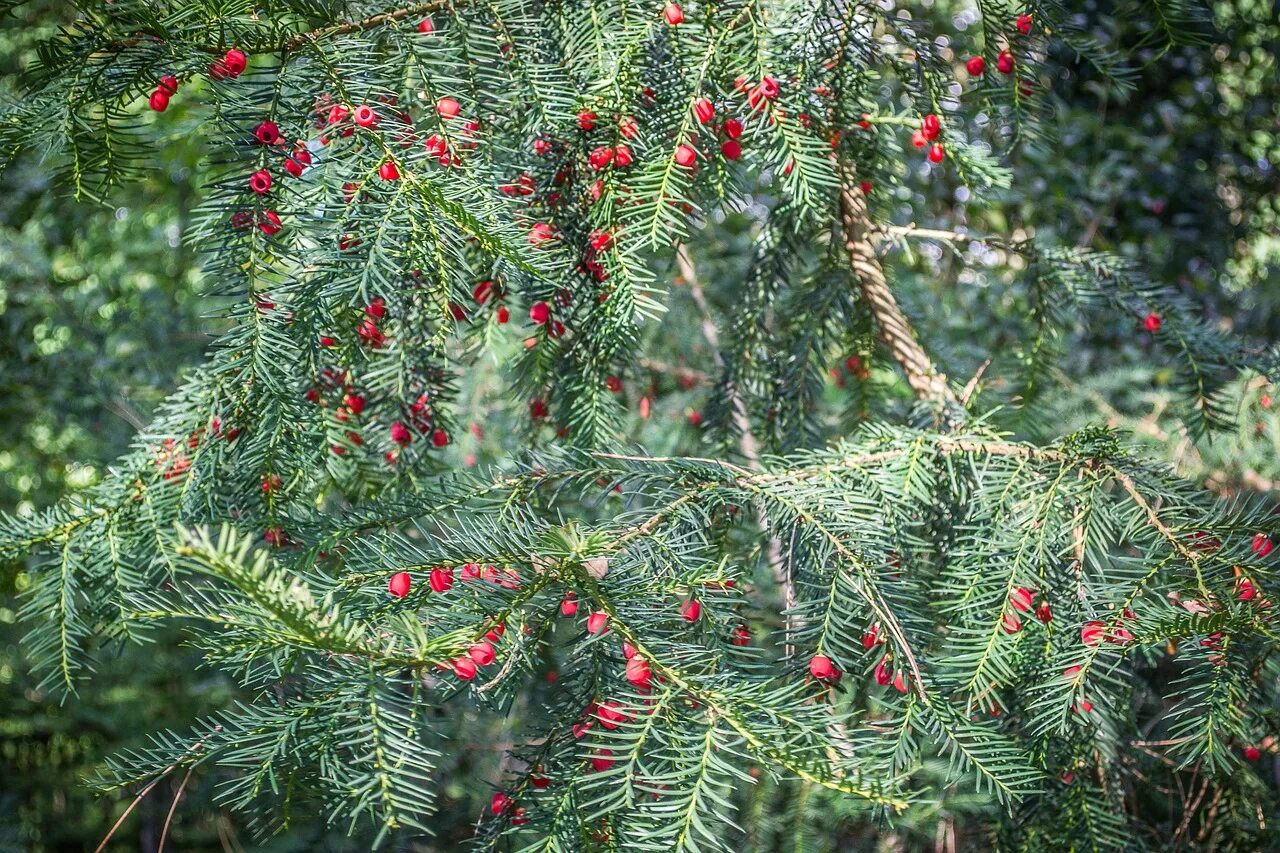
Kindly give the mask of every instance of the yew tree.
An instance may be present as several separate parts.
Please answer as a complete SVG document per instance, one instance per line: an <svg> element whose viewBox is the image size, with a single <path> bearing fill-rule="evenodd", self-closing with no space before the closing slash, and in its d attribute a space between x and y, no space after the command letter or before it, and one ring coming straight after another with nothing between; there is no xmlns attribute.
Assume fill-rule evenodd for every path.
<svg viewBox="0 0 1280 853"><path fill-rule="evenodd" d="M180 629L209 675L234 683L234 700L113 759L91 783L122 796L120 811L163 797L166 836L181 832L186 791L202 788L262 838L321 820L368 848L525 850L1060 849L1276 849L1278 732L1273 499L1211 491L1104 421L1067 428L1060 404L1093 369L1135 354L1155 364L1191 437L1233 430L1280 366L1268 342L1233 334L1184 283L1147 275L1147 263L1001 215L1013 203L1036 210L1040 165L1082 174L1100 165L1060 139L1061 88L1078 79L1121 106L1142 63L1204 48L1214 23L1180 0L1073 9L1053 1L901 4L852 0L729 0L683 4L624 0L440 0L412 5L338 0L81 0L75 23L48 39L0 121L4 161L55 172L59 188L92 206L162 165L175 138L200 144L199 191L181 244L200 254L216 342L100 484L56 506L0 519L0 556L31 561L20 610L44 688L74 699L104 656ZM1102 126L1132 122L1122 106L1100 116Z"/></svg>

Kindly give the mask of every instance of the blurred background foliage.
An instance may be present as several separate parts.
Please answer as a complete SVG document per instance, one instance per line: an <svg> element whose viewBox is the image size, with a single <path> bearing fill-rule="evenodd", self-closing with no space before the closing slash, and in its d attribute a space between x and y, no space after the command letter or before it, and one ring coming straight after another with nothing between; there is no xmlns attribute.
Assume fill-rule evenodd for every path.
<svg viewBox="0 0 1280 853"><path fill-rule="evenodd" d="M1015 184L998 195L976 198L946 173L916 174L912 165L872 197L877 215L893 221L1109 250L1133 259L1158 281L1176 283L1216 322L1262 344L1280 337L1280 6L1267 0L1218 0L1208 5L1200 39L1170 46L1135 22L1123 2L1080 3L1079 20L1107 42L1137 50L1132 91L1118 94L1081 67L1043 84L1057 107L1056 138L1014 150ZM200 147L182 100L166 113L165 132L156 131L154 169L102 199L77 199L50 183L48 168L35 159L24 159L0 177L0 508L23 512L95 483L218 329L216 300L203 295L198 260L183 244L186 215L199 197ZM0 850L92 850L127 804L123 799L96 799L85 784L105 754L141 742L150 730L185 724L228 700L229 687L198 669L195 657L170 636L107 660L77 701L64 704L36 689L17 646L21 635L12 607L0 605ZM1076 330L1058 384L1045 389L1055 427L1101 420L1130 429L1183 472L1227 498L1243 490L1280 493L1280 392L1246 380L1234 388L1235 431L1195 440L1169 406L1168 373L1126 316ZM988 247L926 243L896 257L894 275L914 278L907 309L943 362L978 373L987 354L1018 345L1018 306L1004 287L1024 274L1015 258ZM698 372L657 369L650 417L635 416L630 431L655 452L695 450L699 436L689 421L705 394ZM0 98L16 97L35 44L75 14L69 4L47 0L20 5L0 19ZM849 848L947 849L939 814L911 814L889 834L843 818L839 802L831 803L832 833ZM240 850L247 846L232 816L212 808L198 779L184 791L178 850ZM484 380L470 385L476 429L452 448L457 464L484 464L525 440L490 411ZM720 259L741 259L754 235L730 216L709 228L693 245L704 283L742 274ZM698 308L674 271L668 318L648 329L648 350L661 369L663 339L699 337ZM144 799L115 837L112 850L153 850L174 791ZM445 789L458 805L441 809L435 849L452 849L468 834L486 792ZM890 365L864 362L830 381L828 399L857 419L860 387L893 381ZM910 6L954 34L958 63L976 15L970 3L937 0ZM292 831L272 842L272 850L363 849L319 824ZM762 849L796 849L805 828L786 825L795 804L771 803L769 786L762 786L756 808L777 810L778 836L760 840ZM23 565L0 565L0 601L23 589ZM1037 426L997 410L992 419L1033 435ZM948 799L953 809L993 809L986 797ZM732 299L731 287L707 287L712 302ZM1010 317L1010 322L973 323L975 317Z"/></svg>

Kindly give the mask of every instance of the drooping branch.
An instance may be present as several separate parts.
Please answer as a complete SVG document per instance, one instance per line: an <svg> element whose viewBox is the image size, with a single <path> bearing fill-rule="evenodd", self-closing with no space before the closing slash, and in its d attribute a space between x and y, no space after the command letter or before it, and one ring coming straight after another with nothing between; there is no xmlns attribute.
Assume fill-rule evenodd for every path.
<svg viewBox="0 0 1280 853"><path fill-rule="evenodd" d="M863 298L872 313L880 340L890 351L904 372L908 383L919 399L956 407L960 405L945 376L938 370L920 344L908 319L899 306L888 284L882 264L876 254L876 233L869 216L865 195L860 192L853 166L844 166L841 175L840 204L843 239Z"/></svg>

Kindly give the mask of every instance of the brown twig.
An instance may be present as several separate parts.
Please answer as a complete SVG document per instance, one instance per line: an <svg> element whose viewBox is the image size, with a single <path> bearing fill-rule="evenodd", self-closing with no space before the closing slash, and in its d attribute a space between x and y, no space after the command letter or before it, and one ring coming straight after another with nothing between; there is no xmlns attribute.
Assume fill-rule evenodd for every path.
<svg viewBox="0 0 1280 853"><path fill-rule="evenodd" d="M865 196L860 192L853 166L845 165L841 176L840 203L843 238L863 298L874 318L879 339L889 350L902 369L910 386L920 400L933 401L942 405L959 407L960 403L948 384L945 375L939 372L920 344L908 319L899 306L889 286L875 247L876 230L870 219Z"/></svg>

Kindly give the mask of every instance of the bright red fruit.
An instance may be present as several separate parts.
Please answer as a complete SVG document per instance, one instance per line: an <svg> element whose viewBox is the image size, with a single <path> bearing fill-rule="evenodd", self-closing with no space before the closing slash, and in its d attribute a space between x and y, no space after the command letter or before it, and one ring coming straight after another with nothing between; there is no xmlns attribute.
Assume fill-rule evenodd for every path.
<svg viewBox="0 0 1280 853"><path fill-rule="evenodd" d="M403 598L409 593L411 586L411 577L409 573L404 571L393 574L390 578L388 584L388 588L391 595L398 598Z"/></svg>
<svg viewBox="0 0 1280 853"><path fill-rule="evenodd" d="M267 120L260 123L254 130L254 136L258 142L264 145L274 145L282 139L281 133L278 126L275 122Z"/></svg>
<svg viewBox="0 0 1280 853"><path fill-rule="evenodd" d="M407 446L412 440L412 436L408 427L402 421L395 421L390 428L390 436L393 442L402 447Z"/></svg>
<svg viewBox="0 0 1280 853"><path fill-rule="evenodd" d="M496 653L492 644L487 641L481 641L471 646L468 651L468 655L477 666L486 666L493 662L496 656Z"/></svg>
<svg viewBox="0 0 1280 853"><path fill-rule="evenodd" d="M162 112L166 110L169 104L170 95L158 87L151 95L149 99L149 106L153 111Z"/></svg>
<svg viewBox="0 0 1280 853"><path fill-rule="evenodd" d="M706 98L698 98L693 105L693 111L695 116L700 123L706 124L713 119L715 112L714 106L710 100Z"/></svg>
<svg viewBox="0 0 1280 853"><path fill-rule="evenodd" d="M433 431L431 440L433 445L438 448L448 445L450 440L446 431L438 428Z"/></svg>
<svg viewBox="0 0 1280 853"><path fill-rule="evenodd" d="M1088 646L1096 646L1102 639L1105 632L1105 627L1103 623L1099 621L1091 621L1086 623L1081 630L1081 638L1083 643Z"/></svg>
<svg viewBox="0 0 1280 853"><path fill-rule="evenodd" d="M721 144L721 154L728 160L735 161L740 158L742 151L740 143L733 139L729 139Z"/></svg>
<svg viewBox="0 0 1280 853"><path fill-rule="evenodd" d="M682 144L676 148L674 155L675 162L679 165L686 168L692 167L696 160L697 154L695 150L690 146Z"/></svg>
<svg viewBox="0 0 1280 853"><path fill-rule="evenodd" d="M300 177L310 163L312 159L310 152L304 148L297 149L286 159L284 168L288 173L294 177Z"/></svg>
<svg viewBox="0 0 1280 853"><path fill-rule="evenodd" d="M669 25L675 26L681 24L684 20L684 14L682 9L678 4L672 3L668 3L664 9L664 18Z"/></svg>
<svg viewBox="0 0 1280 853"><path fill-rule="evenodd" d="M388 181L395 181L400 179L400 173L395 162L391 161L386 161L379 168L379 175L381 179Z"/></svg>
<svg viewBox="0 0 1280 853"><path fill-rule="evenodd" d="M1008 75L1012 73L1014 69L1015 63L1014 57L1010 51L1006 50L1000 52L997 58L997 69L1000 73Z"/></svg>
<svg viewBox="0 0 1280 853"><path fill-rule="evenodd" d="M936 164L942 162L945 157L945 153L944 146L939 143L934 143L930 148L927 156L929 161Z"/></svg>
<svg viewBox="0 0 1280 853"><path fill-rule="evenodd" d="M627 662L625 669L625 676L627 681L637 686L645 686L649 684L651 676L649 664L643 658L635 657Z"/></svg>
<svg viewBox="0 0 1280 853"><path fill-rule="evenodd" d="M259 170L249 177L249 188L255 193L260 194L264 194L270 191L272 184L272 179L270 173L265 170Z"/></svg>
<svg viewBox="0 0 1280 853"><path fill-rule="evenodd" d="M229 76L234 77L238 76L246 69L248 56L242 51L234 48L227 51L222 60L222 64L225 68Z"/></svg>
<svg viewBox="0 0 1280 853"><path fill-rule="evenodd" d="M932 113L924 116L922 122L921 129L926 139L933 140L939 136L941 129L941 125L940 120L937 115Z"/></svg>
<svg viewBox="0 0 1280 853"><path fill-rule="evenodd" d="M809 663L809 670L811 675L815 678L821 680L834 680L839 678L839 671L830 658L824 655L819 654L812 657Z"/></svg>
<svg viewBox="0 0 1280 853"><path fill-rule="evenodd" d="M596 611L589 615L586 622L586 628L589 634L600 635L607 631L608 614L602 611Z"/></svg>
<svg viewBox="0 0 1280 853"><path fill-rule="evenodd" d="M1272 552L1274 545L1270 538L1266 534L1258 533L1253 537L1251 546L1254 554L1261 558L1265 558Z"/></svg>
<svg viewBox="0 0 1280 853"><path fill-rule="evenodd" d="M548 303L544 301L540 301L533 304L530 308L529 315L532 322L537 325L541 325L546 323L550 316L550 307Z"/></svg>
<svg viewBox="0 0 1280 853"><path fill-rule="evenodd" d="M1158 314L1150 313L1145 316L1143 321L1143 325L1146 331L1153 333L1158 332L1162 325L1162 319Z"/></svg>
<svg viewBox="0 0 1280 853"><path fill-rule="evenodd" d="M1016 22L1016 28L1024 35L1030 33L1032 27L1033 17L1029 14L1022 14L1017 17Z"/></svg>
<svg viewBox="0 0 1280 853"><path fill-rule="evenodd" d="M437 113L443 118L447 120L457 117L462 109L460 104L456 99L446 97L438 99L436 106Z"/></svg>
<svg viewBox="0 0 1280 853"><path fill-rule="evenodd" d="M966 70L971 77L978 77L983 75L985 71L986 65L985 59L981 56L976 55L969 58L965 64Z"/></svg>
<svg viewBox="0 0 1280 853"><path fill-rule="evenodd" d="M701 610L700 602L695 599L692 599L682 605L681 609L681 613L684 619L689 622L696 622L700 618Z"/></svg>
<svg viewBox="0 0 1280 853"><path fill-rule="evenodd" d="M440 593L448 591L452 586L454 582L454 574L452 568L442 567L435 567L431 572L429 578L429 584L433 592Z"/></svg>

